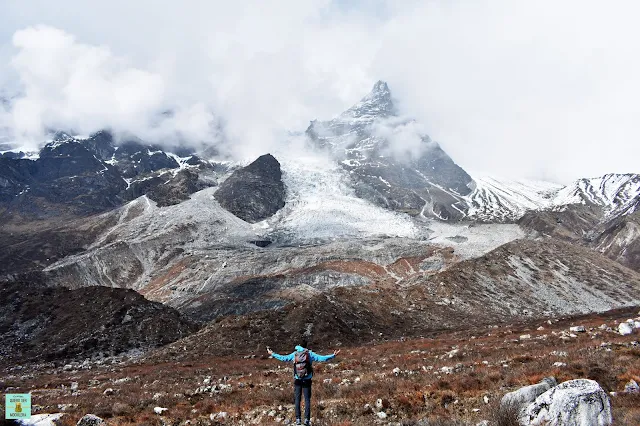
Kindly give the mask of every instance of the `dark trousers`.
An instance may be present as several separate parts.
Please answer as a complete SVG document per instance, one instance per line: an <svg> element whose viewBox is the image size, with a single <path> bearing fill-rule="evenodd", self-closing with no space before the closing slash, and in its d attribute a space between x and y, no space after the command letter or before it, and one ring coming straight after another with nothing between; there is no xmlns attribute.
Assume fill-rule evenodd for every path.
<svg viewBox="0 0 640 426"><path fill-rule="evenodd" d="M301 394L304 394L305 404L305 419L310 421L310 413L311 405L310 407L311 394L312 380L302 380L296 379L294 382L295 408L296 419L301 419Z"/></svg>

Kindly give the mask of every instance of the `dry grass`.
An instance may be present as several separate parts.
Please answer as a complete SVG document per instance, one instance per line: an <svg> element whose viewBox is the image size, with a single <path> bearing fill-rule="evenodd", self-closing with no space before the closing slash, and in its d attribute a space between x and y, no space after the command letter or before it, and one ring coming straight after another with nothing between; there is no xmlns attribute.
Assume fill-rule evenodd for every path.
<svg viewBox="0 0 640 426"><path fill-rule="evenodd" d="M499 400L492 404L493 408L490 417L490 421L493 425L498 426L520 426L518 419L520 411L519 405L512 402L502 405Z"/></svg>
<svg viewBox="0 0 640 426"><path fill-rule="evenodd" d="M604 322L614 326L616 321L627 317L606 316L591 315L577 320L562 320L549 324L540 322L524 325L442 333L437 338L404 340L343 349L336 362L316 365L313 392L312 413L317 425L368 425L376 423L376 401L380 399L389 420L407 425L450 425L475 424L485 419L496 425L513 425L513 413L508 410L498 410L496 406L503 394L518 387L537 382L548 376L554 376L560 381L578 378L596 379L607 391L618 392L611 400L616 424L640 424L640 396L620 394L626 382L640 379L640 347L631 343L639 339L640 335L622 336L596 328ZM226 421L219 423L231 425L254 420L262 424L277 424L276 417L293 419L292 402L291 370L289 366L267 358L265 354L254 358L234 357L202 357L189 361L132 361L94 367L90 370L68 371L45 366L2 372L0 388L14 387L13 391L32 391L36 412L59 412L65 403L66 424L72 425L85 413L95 413L113 425L177 425L218 424L209 417L223 411L228 413ZM577 321L590 331L564 340L561 333ZM212 385L231 385L227 390L199 393L195 392L209 376ZM152 411L157 406L169 408L161 418ZM70 388L71 381L79 383L79 391L74 394ZM518 340L523 333L531 334L531 339ZM103 395L107 387L115 390L112 395ZM554 362L564 362L567 366L554 366ZM265 415L273 409L276 416ZM541 323L545 330L536 330Z"/></svg>

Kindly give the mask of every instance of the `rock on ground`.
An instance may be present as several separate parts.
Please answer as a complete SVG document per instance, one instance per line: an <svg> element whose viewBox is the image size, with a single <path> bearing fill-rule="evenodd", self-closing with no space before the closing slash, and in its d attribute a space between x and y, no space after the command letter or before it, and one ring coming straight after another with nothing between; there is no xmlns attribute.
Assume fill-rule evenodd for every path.
<svg viewBox="0 0 640 426"><path fill-rule="evenodd" d="M633 333L633 326L628 323L620 323L618 327L618 330L619 334L624 335L629 335Z"/></svg>
<svg viewBox="0 0 640 426"><path fill-rule="evenodd" d="M157 406L158 407L154 407L154 413L158 414L159 415L163 414L164 412L168 410L168 408L161 407Z"/></svg>
<svg viewBox="0 0 640 426"><path fill-rule="evenodd" d="M612 424L612 417L609 397L596 381L584 379L577 379L564 382L550 389L536 398L525 410L520 419L521 425L572 426L606 426Z"/></svg>
<svg viewBox="0 0 640 426"><path fill-rule="evenodd" d="M500 406L502 410L512 405L516 405L519 409L519 411L523 410L531 403L536 400L537 397L557 385L557 380L553 377L549 377L536 384L523 387L515 391L505 394L501 401Z"/></svg>
<svg viewBox="0 0 640 426"><path fill-rule="evenodd" d="M86 414L88 415L83 416L78 422L76 426L101 426L106 425L105 421L101 418L95 415L91 414Z"/></svg>
<svg viewBox="0 0 640 426"><path fill-rule="evenodd" d="M640 393L640 387L636 381L632 379L625 386L625 390L623 390L627 393Z"/></svg>
<svg viewBox="0 0 640 426"><path fill-rule="evenodd" d="M42 414L32 415L30 419L18 420L18 424L24 426L56 426L58 421L65 414L61 413L56 413L54 414Z"/></svg>

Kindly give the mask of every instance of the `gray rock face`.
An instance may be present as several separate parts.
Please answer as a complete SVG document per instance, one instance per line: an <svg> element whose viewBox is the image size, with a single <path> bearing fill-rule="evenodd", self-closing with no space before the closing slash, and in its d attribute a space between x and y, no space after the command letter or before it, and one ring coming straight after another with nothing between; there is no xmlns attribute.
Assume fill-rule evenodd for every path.
<svg viewBox="0 0 640 426"><path fill-rule="evenodd" d="M564 382L537 397L535 401L528 406L520 419L521 425L574 426L606 426L612 424L612 417L609 397L596 381L584 379L577 379Z"/></svg>
<svg viewBox="0 0 640 426"><path fill-rule="evenodd" d="M500 405L501 409L505 409L510 406L516 405L519 411L523 410L530 404L535 401L537 397L546 392L557 385L557 380L553 377L549 377L544 379L539 383L523 387L515 391L505 394L502 399Z"/></svg>
<svg viewBox="0 0 640 426"><path fill-rule="evenodd" d="M83 416L78 422L76 426L98 426L105 425L106 423L103 419L95 415L91 414L86 414L88 415Z"/></svg>
<svg viewBox="0 0 640 426"><path fill-rule="evenodd" d="M245 167L237 170L225 181L221 185L214 195L221 206L236 216L247 222L254 223L270 217L285 205L285 188L282 179L280 164L270 153L260 157L252 163Z"/></svg>
<svg viewBox="0 0 640 426"><path fill-rule="evenodd" d="M466 205L460 198L470 193L471 177L450 158L439 146L426 135L416 134L416 121L398 117L387 83L380 81L374 85L373 90L357 104L332 120L323 122L313 120L306 133L316 145L330 151L349 173L357 196L387 209L448 220L463 218ZM406 144L405 138L412 138L412 152L403 152Z"/></svg>

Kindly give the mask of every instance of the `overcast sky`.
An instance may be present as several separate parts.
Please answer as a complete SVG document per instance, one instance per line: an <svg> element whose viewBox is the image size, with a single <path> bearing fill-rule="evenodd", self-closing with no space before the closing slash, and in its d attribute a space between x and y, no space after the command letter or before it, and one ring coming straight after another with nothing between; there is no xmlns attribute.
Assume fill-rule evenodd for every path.
<svg viewBox="0 0 640 426"><path fill-rule="evenodd" d="M312 118L329 119L358 101L380 79L387 81L403 113L412 116L462 167L474 174L553 180L564 183L583 176L595 176L610 172L640 172L640 106L640 58L638 54L640 2L619 0L614 2L591 1L437 0L370 0L196 1L120 0L100 1L60 0L0 0L0 93L12 98L11 105L0 106L0 123L23 141L37 141L44 129L53 127L70 128L86 133L108 126L156 139L180 137L195 142L220 143L220 129L224 129L228 149L238 156L255 156L280 143L286 130L304 130ZM160 115L167 110L175 111L171 117Z"/></svg>

